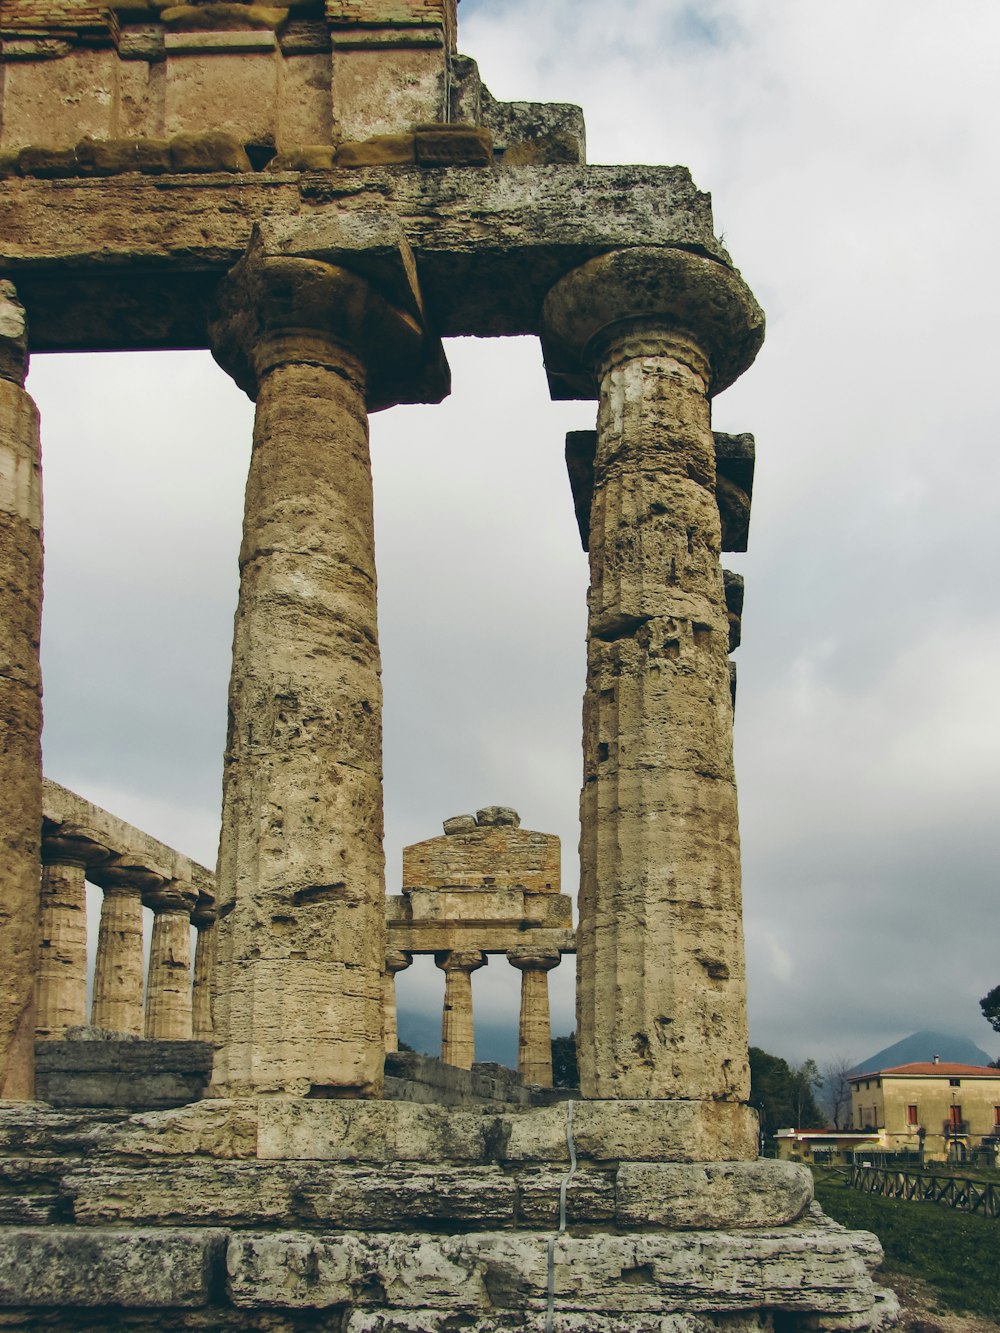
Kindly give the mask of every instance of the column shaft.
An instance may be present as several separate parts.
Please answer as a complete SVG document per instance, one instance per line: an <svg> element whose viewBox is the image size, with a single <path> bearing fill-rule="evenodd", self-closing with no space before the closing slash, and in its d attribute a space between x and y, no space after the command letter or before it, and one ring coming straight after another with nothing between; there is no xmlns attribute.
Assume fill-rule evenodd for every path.
<svg viewBox="0 0 1000 1333"><path fill-rule="evenodd" d="M398 1049L397 1005L395 977L397 973L409 967L412 962L412 955L399 951L391 951L387 953L383 981L384 1029L385 1053L395 1053Z"/></svg>
<svg viewBox="0 0 1000 1333"><path fill-rule="evenodd" d="M145 1037L149 1039L170 1040L190 1040L192 1035L192 1001L190 927L190 912L183 907L154 908L155 913L152 932L145 1009Z"/></svg>
<svg viewBox="0 0 1000 1333"><path fill-rule="evenodd" d="M105 886L99 927L91 1020L94 1026L112 1032L139 1036L143 1031L143 923L141 893L135 888Z"/></svg>
<svg viewBox="0 0 1000 1333"><path fill-rule="evenodd" d="M709 368L700 350L685 339L641 330L616 337L601 365L595 485L591 517L588 670L584 715L578 1030L581 1089L587 1097L740 1098L746 1097L746 1027L736 794L733 773L727 618L720 559L720 525L714 494L714 452L707 392Z"/></svg>
<svg viewBox="0 0 1000 1333"><path fill-rule="evenodd" d="M86 1023L87 955L87 936L85 868L78 864L45 864L41 873L40 941L37 980L36 1036L41 1040L63 1038L67 1028Z"/></svg>
<svg viewBox="0 0 1000 1333"><path fill-rule="evenodd" d="M240 598L236 618L219 876L220 936L216 1017L222 1046L216 1065L216 1083L230 1091L336 1089L377 1096L381 1086L383 1054L384 871L381 772L381 684L377 634L372 492L363 368L345 349L326 347L336 364L281 362L263 375L259 386L242 549Z"/></svg>
<svg viewBox="0 0 1000 1333"><path fill-rule="evenodd" d="M384 1044L386 1054L398 1052L398 1031L395 974L387 970L383 978L384 1026Z"/></svg>
<svg viewBox="0 0 1000 1333"><path fill-rule="evenodd" d="M548 978L548 971L559 964L560 958L558 952L532 951L510 951L507 956L510 963L521 971L521 996L519 1026L518 1071L523 1083L549 1088L553 1086L551 1031Z"/></svg>
<svg viewBox="0 0 1000 1333"><path fill-rule="evenodd" d="M212 1041L214 1033L212 1010L212 986L217 954L217 928L214 920L198 923L198 932L196 945L192 994L192 1035L195 1040Z"/></svg>
<svg viewBox="0 0 1000 1333"><path fill-rule="evenodd" d="M454 950L435 954L436 965L446 972L446 981L442 1021L442 1062L464 1069L472 1069L475 1050L471 974L488 962L487 956L479 951Z"/></svg>
<svg viewBox="0 0 1000 1333"><path fill-rule="evenodd" d="M441 1059L444 1063L469 1070L474 1062L474 1032L472 1002L471 972L460 968L453 968L446 971L446 983L443 1007Z"/></svg>
<svg viewBox="0 0 1000 1333"><path fill-rule="evenodd" d="M32 1096L34 1079L35 981L38 947L40 836L42 818L41 727L41 682L38 656L42 589L42 553L39 421L36 406L22 387L27 361L27 336L23 311L9 282L0 282L0 752L3 756L3 779L0 783L0 1098L28 1099Z"/></svg>

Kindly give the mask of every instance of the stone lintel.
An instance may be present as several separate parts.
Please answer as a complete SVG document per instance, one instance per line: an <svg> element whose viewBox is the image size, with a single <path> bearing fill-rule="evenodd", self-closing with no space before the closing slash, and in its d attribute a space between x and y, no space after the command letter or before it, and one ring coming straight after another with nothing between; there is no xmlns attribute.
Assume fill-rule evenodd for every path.
<svg viewBox="0 0 1000 1333"><path fill-rule="evenodd" d="M716 467L716 499L719 507L722 530L722 551L743 552L748 549L748 532L753 486L755 451L754 435L748 433L736 434L713 432ZM582 545L585 551L589 550L590 520L594 486L594 465L597 435L595 430L578 430L567 433L565 451L566 463Z"/></svg>
<svg viewBox="0 0 1000 1333"><path fill-rule="evenodd" d="M278 45L276 34L271 29L244 29L213 31L168 31L163 34L164 48L168 57L173 57L191 54L200 56L213 53L244 54L273 51Z"/></svg>
<svg viewBox="0 0 1000 1333"><path fill-rule="evenodd" d="M431 921L414 923L392 919L391 915L387 921L387 937L390 948L413 954L430 954L452 947L459 949L478 949L487 954L504 954L530 943L531 947L556 950L561 954L575 954L575 933L568 925L563 928L543 927L525 929L522 921L503 924ZM567 913L571 908L571 900L567 899ZM391 898L386 901L391 904L395 901Z"/></svg>
<svg viewBox="0 0 1000 1333"><path fill-rule="evenodd" d="M686 168L566 165L506 169L369 167L318 172L137 176L51 180L15 178L4 181L0 206L1 260L28 312L33 351L206 348L207 317L216 284L245 251L255 222L307 216L316 228L322 215L383 210L399 215L418 266L429 319L440 336L537 334L544 295L563 274L605 250L637 243L684 247L726 261L727 255L713 236L710 198L696 189ZM164 221L169 218L169 249L164 251ZM107 216L118 219L112 235L105 226Z"/></svg>
<svg viewBox="0 0 1000 1333"><path fill-rule="evenodd" d="M214 902L214 875L211 871L131 825L49 779L43 781L43 838L55 839L64 828L83 828L108 849L105 858L87 873L93 884L116 886L132 881L137 889L157 887L166 881L177 880L193 886L202 900Z"/></svg>

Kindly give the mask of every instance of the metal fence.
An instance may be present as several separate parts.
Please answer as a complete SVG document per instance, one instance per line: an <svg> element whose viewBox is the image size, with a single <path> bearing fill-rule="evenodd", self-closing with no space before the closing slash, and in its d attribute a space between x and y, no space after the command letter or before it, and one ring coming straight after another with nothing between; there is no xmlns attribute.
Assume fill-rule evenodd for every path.
<svg viewBox="0 0 1000 1333"><path fill-rule="evenodd" d="M856 1163L850 1169L849 1182L853 1187L867 1193L895 1199L924 1202L939 1202L961 1211L996 1219L1000 1216L1000 1187L989 1181L888 1168L861 1165Z"/></svg>

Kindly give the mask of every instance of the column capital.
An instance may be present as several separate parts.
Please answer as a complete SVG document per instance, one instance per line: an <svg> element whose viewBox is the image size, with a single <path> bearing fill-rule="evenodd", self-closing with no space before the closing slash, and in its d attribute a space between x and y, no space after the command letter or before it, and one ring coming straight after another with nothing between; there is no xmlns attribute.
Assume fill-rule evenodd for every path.
<svg viewBox="0 0 1000 1333"><path fill-rule="evenodd" d="M440 340L427 330L412 254L400 231L374 225L374 235L344 222L330 234L316 234L316 227L288 231L257 225L247 251L220 284L209 332L214 357L243 390L255 400L260 380L278 365L300 362L324 365L359 379L370 412L399 403L438 403L450 390L450 376Z"/></svg>
<svg viewBox="0 0 1000 1333"><path fill-rule="evenodd" d="M435 953L434 957L436 966L445 972L458 971L470 973L488 964L488 957L484 952L476 950L449 950Z"/></svg>
<svg viewBox="0 0 1000 1333"><path fill-rule="evenodd" d="M395 950L387 950L385 957L385 972L393 975L410 967L413 961L413 957L411 953Z"/></svg>
<svg viewBox="0 0 1000 1333"><path fill-rule="evenodd" d="M0 378L5 379L19 386L23 386L26 377L28 362L28 330L25 310L19 300L13 282L0 279Z"/></svg>
<svg viewBox="0 0 1000 1333"><path fill-rule="evenodd" d="M159 886L148 890L143 895L143 905L152 909L156 914L167 913L181 913L190 917L195 910L198 900L198 890L192 885L182 880L172 879Z"/></svg>
<svg viewBox="0 0 1000 1333"><path fill-rule="evenodd" d="M699 351L707 363L705 370L710 393L715 394L732 384L753 362L764 338L764 315L739 273L718 261L676 248L641 246L600 255L564 275L549 292L543 305L542 340L553 398L596 398L600 367L617 341L631 340L637 355L669 349L661 340L670 338Z"/></svg>
<svg viewBox="0 0 1000 1333"><path fill-rule="evenodd" d="M138 863L126 856L119 856L98 867L91 877L93 881L106 892L122 891L137 894L146 895L154 892L170 881L170 875L164 870Z"/></svg>
<svg viewBox="0 0 1000 1333"><path fill-rule="evenodd" d="M47 827L43 824L41 847L41 860L44 865L65 865L88 869L98 866L109 858L111 853L95 831L76 825L63 825Z"/></svg>
<svg viewBox="0 0 1000 1333"><path fill-rule="evenodd" d="M215 925L218 917L216 901L201 894L191 912L191 924L200 931Z"/></svg>
<svg viewBox="0 0 1000 1333"><path fill-rule="evenodd" d="M559 965L561 961L561 955L558 950L526 947L507 951L506 957L510 965L523 972L528 971L548 971Z"/></svg>

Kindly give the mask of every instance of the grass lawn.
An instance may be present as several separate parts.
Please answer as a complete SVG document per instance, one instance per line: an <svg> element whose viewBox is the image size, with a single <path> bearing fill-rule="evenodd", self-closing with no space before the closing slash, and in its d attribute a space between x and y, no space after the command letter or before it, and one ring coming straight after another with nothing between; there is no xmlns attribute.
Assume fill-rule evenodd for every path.
<svg viewBox="0 0 1000 1333"><path fill-rule="evenodd" d="M941 1204L893 1200L866 1194L848 1187L843 1177L828 1169L814 1168L817 1200L828 1215L847 1227L875 1232L885 1251L884 1273L889 1286L893 1272L922 1278L934 1291L943 1305L952 1310L1000 1319L1000 1221L962 1213Z"/></svg>

